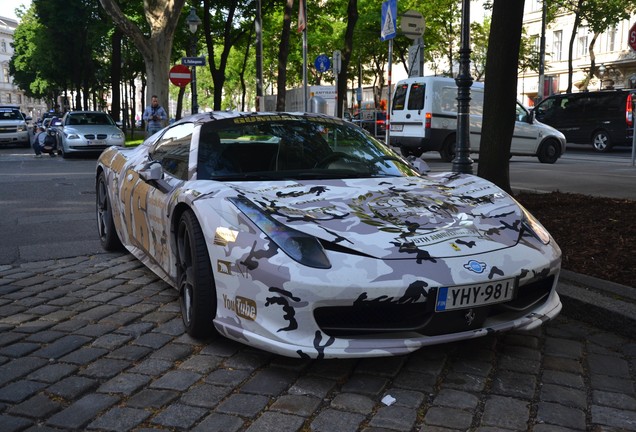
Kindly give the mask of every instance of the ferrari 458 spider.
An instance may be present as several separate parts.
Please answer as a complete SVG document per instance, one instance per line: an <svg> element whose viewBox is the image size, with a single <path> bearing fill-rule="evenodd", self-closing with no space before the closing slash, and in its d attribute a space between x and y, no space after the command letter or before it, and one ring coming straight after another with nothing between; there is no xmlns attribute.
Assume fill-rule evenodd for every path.
<svg viewBox="0 0 636 432"><path fill-rule="evenodd" d="M123 246L179 292L182 317L188 334L202 339L217 332L226 337L282 355L306 358L364 357L396 355L411 352L423 346L478 337L494 332L534 328L558 315L562 305L555 290L560 269L561 249L537 220L503 190L476 176L453 173L428 174L352 123L320 114L217 112L193 115L174 123L131 150L111 146L100 155L96 171L98 236L107 251Z"/></svg>

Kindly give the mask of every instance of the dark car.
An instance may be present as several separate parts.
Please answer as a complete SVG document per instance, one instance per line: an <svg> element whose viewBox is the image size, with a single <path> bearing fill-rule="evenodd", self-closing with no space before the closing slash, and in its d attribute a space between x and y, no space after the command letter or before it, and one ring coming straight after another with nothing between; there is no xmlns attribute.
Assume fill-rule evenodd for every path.
<svg viewBox="0 0 636 432"><path fill-rule="evenodd" d="M636 102L636 90L614 90L610 91L585 92L560 94L547 97L534 108L536 119L557 129L565 135L567 142L581 144L592 144L595 151L602 152L609 152L613 146L631 146L634 127L634 102Z"/></svg>
<svg viewBox="0 0 636 432"><path fill-rule="evenodd" d="M364 110L355 114L352 119L353 123L363 128L375 136L383 136L386 132L386 112L382 111L364 111Z"/></svg>

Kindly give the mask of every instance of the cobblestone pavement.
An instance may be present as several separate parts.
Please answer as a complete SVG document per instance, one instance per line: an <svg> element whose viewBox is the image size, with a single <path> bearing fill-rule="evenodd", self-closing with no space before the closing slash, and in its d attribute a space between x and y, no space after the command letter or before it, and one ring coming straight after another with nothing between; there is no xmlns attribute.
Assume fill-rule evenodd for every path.
<svg viewBox="0 0 636 432"><path fill-rule="evenodd" d="M453 431L636 431L636 341L562 315L543 328L529 333L512 333L422 349L408 356L376 359L307 361L276 356L218 337L203 344L188 337L182 328L176 292L129 255L101 254L92 256L0 267L0 431L108 430L113 431L185 430L234 432L311 431L323 432L380 431L446 432ZM392 405L381 402L388 394L396 401Z"/></svg>

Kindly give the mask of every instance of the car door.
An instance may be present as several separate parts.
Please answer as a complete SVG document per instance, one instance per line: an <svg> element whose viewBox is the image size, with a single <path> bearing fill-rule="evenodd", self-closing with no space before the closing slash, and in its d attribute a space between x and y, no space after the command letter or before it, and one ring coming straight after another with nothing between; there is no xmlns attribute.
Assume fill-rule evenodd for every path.
<svg viewBox="0 0 636 432"><path fill-rule="evenodd" d="M535 155L536 154L539 141L539 129L533 123L529 122L530 116L529 112L517 101L516 111L515 127L513 133L511 144L511 153L514 154Z"/></svg>
<svg viewBox="0 0 636 432"><path fill-rule="evenodd" d="M194 123L180 123L166 130L154 144L149 151L149 161L144 160L141 164L128 167L122 180L120 196L123 202L122 207L130 241L134 246L143 250L150 260L163 269L171 268L169 261L170 257L168 249L170 229L170 204L176 189L192 176L190 159L192 138L194 129ZM149 170L153 163L162 165L163 178L146 180L142 175L145 170Z"/></svg>

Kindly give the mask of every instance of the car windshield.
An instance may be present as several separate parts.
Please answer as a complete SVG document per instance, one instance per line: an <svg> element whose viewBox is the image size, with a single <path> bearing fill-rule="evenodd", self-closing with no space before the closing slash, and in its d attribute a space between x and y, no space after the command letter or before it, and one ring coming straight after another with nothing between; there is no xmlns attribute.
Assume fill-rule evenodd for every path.
<svg viewBox="0 0 636 432"><path fill-rule="evenodd" d="M1 109L0 107L0 120L23 120L23 118L19 110L15 109Z"/></svg>
<svg viewBox="0 0 636 432"><path fill-rule="evenodd" d="M78 113L76 114L70 114L66 120L65 124L70 125L114 125L115 123L108 114L104 113Z"/></svg>
<svg viewBox="0 0 636 432"><path fill-rule="evenodd" d="M200 131L197 179L242 180L339 178L408 176L417 175L416 171L390 148L342 120L326 117L271 115L257 115L205 123Z"/></svg>

